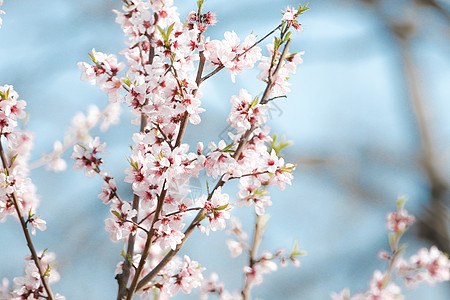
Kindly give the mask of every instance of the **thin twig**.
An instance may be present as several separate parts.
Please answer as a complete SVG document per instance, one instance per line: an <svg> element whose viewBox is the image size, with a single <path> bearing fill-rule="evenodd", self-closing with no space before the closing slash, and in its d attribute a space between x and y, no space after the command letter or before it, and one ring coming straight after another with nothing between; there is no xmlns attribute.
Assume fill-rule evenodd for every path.
<svg viewBox="0 0 450 300"><path fill-rule="evenodd" d="M264 230L262 222L263 218L259 215L256 215L255 229L253 238L253 242L249 255L249 267L252 268L257 261L257 255L260 243L261 243L263 231ZM242 292L241 292L244 300L251 299L251 287L250 282L246 279Z"/></svg>
<svg viewBox="0 0 450 300"><path fill-rule="evenodd" d="M133 278L133 280L128 291L127 300L132 300L137 288L139 278L142 272L150 250L153 241L153 237L155 233L154 225L158 221L160 216L167 191L165 187L166 182L165 181L162 187L162 191L158 199L157 207L155 213L151 226L150 231L147 236L146 243L137 269Z"/></svg>
<svg viewBox="0 0 450 300"><path fill-rule="evenodd" d="M144 288L166 265L179 251L195 228L200 224L201 220L203 220L206 209L202 208L185 231L181 243L177 244L176 248L169 251L156 267L151 270L150 272L135 285L135 281L139 277L140 273L137 272L140 270L141 263L148 254L145 254L148 245L146 244L142 256L141 261L129 291L127 300L131 300L132 296L135 292ZM253 124L250 129L247 130L241 138L239 144L234 153L233 158L238 160L244 148L247 144L249 137L256 127ZM185 127L184 123L186 123L189 115L186 111L182 121L183 129L181 126L177 139L175 147L180 146ZM201 78L201 74L203 69L204 61L201 60L197 75L197 89L202 82L214 74ZM207 200L210 200L214 192L218 188L223 186L225 182L223 174L213 189L209 194ZM282 26L281 23L280 25L240 55L243 55L248 51L270 35ZM281 60L282 58L284 60L290 41L290 39L285 47ZM156 212L154 220L158 218ZM273 85L269 87L269 91ZM277 69L280 67L278 64ZM278 70L274 71L278 73ZM153 230L153 224L151 230ZM149 240L147 237L147 243Z"/></svg>
<svg viewBox="0 0 450 300"><path fill-rule="evenodd" d="M199 225L200 221L204 218L204 216L206 209L202 208L188 227L184 233L184 236L180 244L178 244L174 250L170 250L169 252L154 269L141 280L137 286L137 290L139 290L146 286L158 273L178 252L186 241L195 228ZM248 138L255 128L252 124L252 127L248 130L246 132L241 139L239 144L233 156L237 161L241 153L248 140ZM208 195L207 201L209 201L217 188L222 187L225 182L223 179L223 174L212 191Z"/></svg>
<svg viewBox="0 0 450 300"><path fill-rule="evenodd" d="M261 99L260 104L265 104L269 101L268 98L269 95L271 90L275 83L273 78L276 78L287 55L290 43L291 43L291 39L289 39L284 47L282 54L280 58L273 74L270 74L270 70L269 69L268 79L268 83ZM276 52L276 51L275 50L273 54L275 58Z"/></svg>
<svg viewBox="0 0 450 300"><path fill-rule="evenodd" d="M122 274L118 274L116 277L119 287L117 298L117 300L122 300L128 293L127 289L127 285L132 265L128 258L134 256L134 251L135 241L136 237L135 234L130 233L128 240L127 249L127 256L124 260L124 264ZM151 65L153 62L155 53L154 49L151 45L151 41L154 33L150 34L152 35L147 36L150 45L149 58L148 64ZM144 132L148 122L147 116L143 113L141 114L140 131L141 133ZM132 208L137 211L135 212L139 212L139 207L140 197L134 193L133 197ZM133 222L137 223L138 213L132 219ZM155 26L158 20L158 16L155 12ZM146 103L149 101L146 99Z"/></svg>
<svg viewBox="0 0 450 300"><path fill-rule="evenodd" d="M54 296L48 282L42 267L40 259L37 254L30 236L28 229L27 224L23 217L23 215L16 196L15 191L11 195L12 201L21 224L22 230L25 236L27 243L27 245L31 253L32 258L38 270L41 281L48 295L47 298L50 300L54 300ZM10 175L7 159L5 155L1 141L0 142L0 154L3 166L9 176ZM0 134L0 137L4 134Z"/></svg>
<svg viewBox="0 0 450 300"><path fill-rule="evenodd" d="M253 48L275 32L277 30L282 27L282 24L281 24L277 26L277 27L267 34L262 38L256 42L250 47L242 53L237 55L233 60L233 61L237 59L241 56L244 55ZM220 65L210 73L201 78L200 82L202 82L206 80L217 73L224 68L224 65Z"/></svg>

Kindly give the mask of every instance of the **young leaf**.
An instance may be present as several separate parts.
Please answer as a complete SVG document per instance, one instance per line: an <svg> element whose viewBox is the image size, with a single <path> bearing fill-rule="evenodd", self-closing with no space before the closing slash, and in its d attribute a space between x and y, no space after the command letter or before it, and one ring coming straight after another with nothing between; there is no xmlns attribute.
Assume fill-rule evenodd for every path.
<svg viewBox="0 0 450 300"><path fill-rule="evenodd" d="M11 159L11 164L10 165L12 166L18 155L17 153L16 155L14 155Z"/></svg>
<svg viewBox="0 0 450 300"><path fill-rule="evenodd" d="M94 64L98 64L98 62L94 55L90 53L87 54L89 55L91 59Z"/></svg>
<svg viewBox="0 0 450 300"><path fill-rule="evenodd" d="M233 152L233 151L229 149L232 147L233 147L234 143L233 141L232 143L228 145L220 151L223 152Z"/></svg>
<svg viewBox="0 0 450 300"><path fill-rule="evenodd" d="M169 37L171 32L172 32L173 28L175 24L176 23L172 23L168 28L167 33L167 37Z"/></svg>
<svg viewBox="0 0 450 300"><path fill-rule="evenodd" d="M198 8L200 11L203 5L205 0L198 0L197 3Z"/></svg>
<svg viewBox="0 0 450 300"><path fill-rule="evenodd" d="M121 220L123 220L123 218L121 214L119 212L112 210L111 213Z"/></svg>
<svg viewBox="0 0 450 300"><path fill-rule="evenodd" d="M228 202L227 204L220 206L214 209L218 211L223 210L228 207Z"/></svg>
<svg viewBox="0 0 450 300"><path fill-rule="evenodd" d="M288 41L290 37L292 32L290 30L286 35L284 39L284 42Z"/></svg>
<svg viewBox="0 0 450 300"><path fill-rule="evenodd" d="M168 41L167 40L166 34L164 30L165 29L163 29L159 26L157 26L157 30L158 29L160 33L163 38L164 42Z"/></svg>

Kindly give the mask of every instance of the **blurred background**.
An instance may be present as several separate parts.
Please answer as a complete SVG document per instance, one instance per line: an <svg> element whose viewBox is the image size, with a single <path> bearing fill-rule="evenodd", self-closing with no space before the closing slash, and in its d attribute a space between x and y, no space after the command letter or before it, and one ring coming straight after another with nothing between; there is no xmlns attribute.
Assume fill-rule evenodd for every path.
<svg viewBox="0 0 450 300"><path fill-rule="evenodd" d="M273 132L284 135L295 144L285 151L285 160L298 164L293 185L282 192L272 188L273 206L267 210L271 217L260 249L272 251L282 247L290 249L295 239L308 256L301 258L302 268L288 267L266 276L263 285L253 289L252 296L266 299L329 299L330 293L348 287L353 292L365 290L374 270L386 270L387 266L376 257L379 250L388 248L385 220L387 212L394 210L397 197L403 194L409 198L406 207L419 220L405 235L408 257L424 246L438 245L444 251L449 252L450 109L450 1L426 0L325 0L309 2L310 9L300 19L305 31L294 34L290 52L305 51L304 62L290 80L292 90L287 99L278 99L272 111L269 123ZM90 60L87 55L93 48L104 53L117 53L125 47L123 35L112 10L121 8L120 0L14 0L6 0L2 8L6 13L0 35L0 85L12 84L28 105L29 121L26 127L35 134L34 160L51 151L54 140L62 140L74 114L80 111L86 114L89 104L106 107L108 96L81 80L77 62ZM69 150L64 156L70 165L66 172L55 174L41 168L33 170L32 178L42 199L38 212L47 222L48 229L34 237L36 248L56 252L61 280L53 289L71 299L114 299L117 290L113 274L123 245L111 243L103 224L110 210L97 199L102 182L99 178L87 179L82 172L72 170ZM202 85L204 114L200 126L189 127L185 141L193 145L198 141L218 141L226 128L230 97L244 87L256 96L265 87L256 78L258 70L244 72L234 85L225 70ZM299 1L208 0L204 9L217 12L219 23L208 31L212 39L223 39L223 32L233 30L242 38L252 31L261 37L279 24L282 10L288 5L298 6ZM244 256L232 260L225 243L225 232L215 232L207 237L196 232L181 250L208 269L203 273L217 272L230 291L242 287L242 268L248 261ZM130 189L123 181L131 135L137 128L130 124L131 115L124 111L120 125L112 127L102 138L108 144L105 166L117 179L123 197L131 196ZM0 278L23 276L23 257L28 254L19 224L11 216L0 228ZM450 287L448 283L431 288L427 286L405 291L406 299L450 299ZM233 209L251 235L255 219L253 209ZM182 17L195 7L196 1L175 1ZM175 299L196 299L198 294L180 295ZM234 196L237 188L231 184L225 189Z"/></svg>

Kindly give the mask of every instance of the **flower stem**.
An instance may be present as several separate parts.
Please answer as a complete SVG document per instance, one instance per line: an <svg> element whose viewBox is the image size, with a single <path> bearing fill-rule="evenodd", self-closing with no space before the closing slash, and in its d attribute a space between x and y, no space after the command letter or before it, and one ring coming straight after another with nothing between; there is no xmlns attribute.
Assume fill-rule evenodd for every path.
<svg viewBox="0 0 450 300"><path fill-rule="evenodd" d="M31 256L37 268L43 285L47 293L47 298L50 300L54 300L54 297L42 267L40 259L37 254L30 236L27 225L26 221L25 221L15 193L14 191L10 196L11 197L16 211L21 224L22 230L25 236L26 242L27 240L27 245L31 253ZM7 159L5 155L1 141L0 142L0 154L2 162L3 167L6 171L9 176L9 169Z"/></svg>

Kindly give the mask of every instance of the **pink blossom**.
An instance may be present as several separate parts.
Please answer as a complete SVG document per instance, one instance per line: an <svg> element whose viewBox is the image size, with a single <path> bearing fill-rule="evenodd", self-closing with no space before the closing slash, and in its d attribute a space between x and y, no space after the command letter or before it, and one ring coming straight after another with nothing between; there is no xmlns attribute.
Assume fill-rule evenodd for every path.
<svg viewBox="0 0 450 300"><path fill-rule="evenodd" d="M253 99L251 95L244 89L239 90L239 96L232 96L230 100L232 105L230 113L228 117L227 122L234 128L238 129L238 134L243 134L246 130L250 129L251 125L260 125L264 124L267 120L266 110L270 109L268 105L263 105L257 104L257 99Z"/></svg>
<svg viewBox="0 0 450 300"><path fill-rule="evenodd" d="M414 223L415 219L413 215L408 214L408 212L404 209L402 208L396 212L392 212L387 215L387 226L389 231L398 232L402 232L404 231L410 226Z"/></svg>
<svg viewBox="0 0 450 300"><path fill-rule="evenodd" d="M258 68L261 69L261 73L257 77L264 82L268 82L269 74L269 70L272 70L271 76L272 76L273 87L270 92L269 97L271 98L281 96L286 94L290 92L290 89L287 87L291 84L287 82L289 77L289 73L295 73L298 64L302 63L301 55L305 54L303 52L297 53L292 55L288 53L286 60L281 62L279 70L276 77L273 73L275 69L270 67L272 62L272 56L274 52L274 48L273 44L268 44L267 49L271 55L268 57L263 56L260 63L258 64ZM277 51L275 55L277 61L281 56L281 52Z"/></svg>
<svg viewBox="0 0 450 300"><path fill-rule="evenodd" d="M203 277L202 272L205 268L200 267L199 263L195 261L191 261L189 257L185 255L184 258L184 262L178 275L175 285L180 287L185 294L189 294L193 288L199 287L203 281Z"/></svg>
<svg viewBox="0 0 450 300"><path fill-rule="evenodd" d="M208 279L203 280L201 286L200 291L201 289L201 294L200 299L204 300L208 299L208 294L211 293L216 293L221 294L224 290L224 284L221 282L219 282L219 278L217 273L213 272L214 273L211 273Z"/></svg>
<svg viewBox="0 0 450 300"><path fill-rule="evenodd" d="M334 292L331 295L332 300L349 300L350 298L350 290L346 289L343 289L339 294Z"/></svg>
<svg viewBox="0 0 450 300"><path fill-rule="evenodd" d="M38 299L30 296L34 298L29 298L28 295L32 295L35 293L39 293L43 298L47 298L46 295L47 295L42 284L41 278L38 270L34 262L29 262L25 267L25 273L23 277L16 277L13 279L14 285L11 294L12 298L6 298L9 299ZM41 259L41 264L43 269L47 270L48 282L53 283L57 282L60 278L59 273L54 269L53 262L55 258L54 253L48 252L45 253L41 252L37 254ZM57 293L56 299L60 300L64 300L65 298ZM31 260L31 257L24 258L29 261Z"/></svg>
<svg viewBox="0 0 450 300"><path fill-rule="evenodd" d="M102 190L101 194L98 195L98 198L103 201L104 205L110 202L117 194L117 188L116 184L115 179L109 176L110 175L106 173L102 173L100 174L105 181L102 186Z"/></svg>
<svg viewBox="0 0 450 300"><path fill-rule="evenodd" d="M242 252L243 249L245 245L244 243L233 240L227 240L226 243L231 253L231 255L233 258L239 256Z"/></svg>
<svg viewBox="0 0 450 300"><path fill-rule="evenodd" d="M207 211L210 222L207 228L208 232L210 228L213 231L225 229L226 225L226 220L230 218L230 214L228 210L232 208L228 206L229 199L229 195L221 192L221 187L218 187L213 193L210 200L205 202L204 207Z"/></svg>
<svg viewBox="0 0 450 300"><path fill-rule="evenodd" d="M101 131L105 131L112 125L118 124L120 120L119 119L121 112L121 107L119 103L115 101L109 104L108 105L102 112L101 117L101 122L100 129Z"/></svg>
<svg viewBox="0 0 450 300"><path fill-rule="evenodd" d="M403 298L400 287L393 283L386 283L385 278L386 274L384 274L377 269L373 274L372 280L370 281L369 286L370 287L365 296L369 299L374 299L399 300Z"/></svg>
<svg viewBox="0 0 450 300"><path fill-rule="evenodd" d="M263 252L259 260L255 263L254 263L252 267L246 265L243 269L246 275L246 281L249 286L257 286L263 283L263 275L271 273L277 270L277 266L275 262L272 261L273 257L271 253L267 252Z"/></svg>
<svg viewBox="0 0 450 300"><path fill-rule="evenodd" d="M235 217L231 217L228 223L228 225L226 233L229 234L234 234L238 239L243 241L247 240L248 236L246 232L244 231L243 231L241 222Z"/></svg>
<svg viewBox="0 0 450 300"><path fill-rule="evenodd" d="M47 162L46 164L46 168L55 172L59 172L63 171L67 168L67 164L65 160L61 158L62 153L64 152L64 148L62 143L59 141L55 141L53 147L53 153L49 154L43 156L43 160Z"/></svg>
<svg viewBox="0 0 450 300"><path fill-rule="evenodd" d="M210 62L214 65L223 65L231 74L232 81L235 82L235 76L241 73L243 69L252 68L257 61L261 58L261 49L257 46L250 48L256 40L255 36L251 34L252 35L247 36L242 44L236 33L233 31L231 32L225 32L224 35L225 39L221 41L215 40L204 43L205 50L204 54L208 62Z"/></svg>
<svg viewBox="0 0 450 300"><path fill-rule="evenodd" d="M130 222L133 217L137 215L137 212L132 207L130 203L126 202L115 204L113 203L111 211L113 217L105 220L105 229L110 232L110 239L115 242L124 239L128 237L130 233L135 232L136 228L134 224Z"/></svg>
<svg viewBox="0 0 450 300"><path fill-rule="evenodd" d="M3 278L0 287L0 299L4 300L8 299L9 293L9 280L7 278ZM1 1L3 0L0 0Z"/></svg>
<svg viewBox="0 0 450 300"><path fill-rule="evenodd" d="M32 226L32 234L35 235L36 235L36 229L39 229L40 231L44 231L47 229L46 222L46 221L41 219L40 216L36 216L38 217L31 218L30 221L30 222Z"/></svg>
<svg viewBox="0 0 450 300"><path fill-rule="evenodd" d="M90 141L86 147L79 145L75 145L73 154L71 156L75 161L73 168L77 170L81 170L81 169L85 168L85 174L89 177L93 177L96 173L100 172L99 167L103 162L102 158L98 158L96 154L103 153L107 153L105 151L106 143L100 144L100 140L98 136L96 138Z"/></svg>
<svg viewBox="0 0 450 300"><path fill-rule="evenodd" d="M433 285L438 282L449 281L450 279L450 263L449 259L445 254L438 250L437 246L432 246L429 250L425 248L421 248L417 253L410 258L408 262L402 260L399 264L399 275L405 278L405 281L408 286L415 286L423 282Z"/></svg>
<svg viewBox="0 0 450 300"><path fill-rule="evenodd" d="M282 21L284 21L288 23L289 25L294 26L294 27L297 31L301 31L302 30L301 26L296 19L296 18L298 15L298 10L295 9L295 8L288 6L284 12L283 13Z"/></svg>
<svg viewBox="0 0 450 300"><path fill-rule="evenodd" d="M230 170L232 170L235 166L236 162L229 152L221 151L227 147L225 143L222 139L217 146L213 141L207 146L212 152L207 155L206 163L205 165L208 176L212 176L214 179Z"/></svg>
<svg viewBox="0 0 450 300"><path fill-rule="evenodd" d="M183 238L184 238L184 234L181 231L173 229L168 229L164 231L162 231L156 230L155 236L156 234L157 238L157 243L161 249L165 249L170 248L174 250L175 249L177 245L181 243Z"/></svg>

